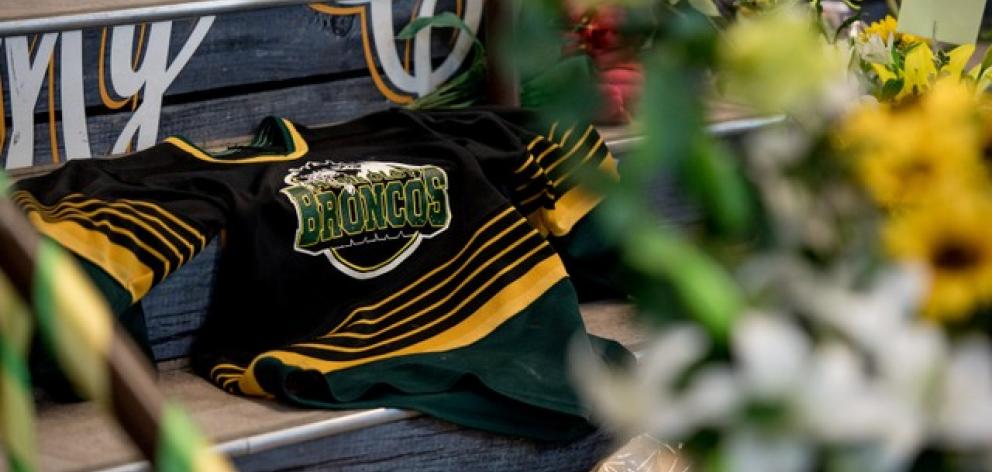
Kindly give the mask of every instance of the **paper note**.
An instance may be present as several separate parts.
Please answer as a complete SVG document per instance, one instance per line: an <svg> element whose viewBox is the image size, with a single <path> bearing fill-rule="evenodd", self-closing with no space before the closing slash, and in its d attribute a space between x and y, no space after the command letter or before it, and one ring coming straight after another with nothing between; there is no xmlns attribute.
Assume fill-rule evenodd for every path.
<svg viewBox="0 0 992 472"><path fill-rule="evenodd" d="M987 0L903 0L901 4L897 31L930 38L943 42L957 44L968 44L976 42L980 30L981 22Z"/></svg>

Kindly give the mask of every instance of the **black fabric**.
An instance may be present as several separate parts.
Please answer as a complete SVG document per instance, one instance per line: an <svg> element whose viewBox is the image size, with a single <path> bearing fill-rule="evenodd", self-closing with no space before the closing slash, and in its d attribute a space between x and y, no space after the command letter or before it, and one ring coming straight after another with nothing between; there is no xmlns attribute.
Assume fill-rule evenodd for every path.
<svg viewBox="0 0 992 472"><path fill-rule="evenodd" d="M578 174L591 169L613 169L609 153L595 129L583 124L536 126L532 114L510 110L415 112L395 109L327 128L308 129L277 118L265 119L251 145L212 155L178 137L120 159L72 161L49 175L18 182L14 197L44 233L74 250L119 291L107 290L115 306L136 300L194 256L215 235L221 234L222 250L210 313L194 344L193 365L198 372L232 394L271 395L300 404L335 408L385 406L413 408L473 427L543 439L570 438L589 428L566 378L567 345L576 333L584 333L574 288L564 268L595 271L595 265L567 260L590 256L601 261L605 256L587 236L568 238L597 200L580 193Z"/></svg>

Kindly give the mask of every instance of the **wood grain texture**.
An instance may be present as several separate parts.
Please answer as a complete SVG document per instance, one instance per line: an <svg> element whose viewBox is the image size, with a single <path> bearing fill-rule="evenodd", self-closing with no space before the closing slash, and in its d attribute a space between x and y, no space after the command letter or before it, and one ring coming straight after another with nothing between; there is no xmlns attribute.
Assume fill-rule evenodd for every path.
<svg viewBox="0 0 992 472"><path fill-rule="evenodd" d="M202 43L165 94L167 102L209 99L211 94L226 96L232 93L246 93L244 89L269 90L286 86L281 82L305 83L309 79L345 78L357 75L367 75L367 63L363 53L361 25L357 16L334 16L317 12L304 5L298 5L218 15ZM102 104L98 83L100 44L103 27L83 29L83 89L86 106L91 108L91 112L110 113ZM187 39L195 23L193 19L173 20L169 58L171 63ZM416 0L394 0L394 24L397 32L408 23ZM433 34L431 50L435 58L447 56L451 45L446 33ZM36 112L44 113L48 111L47 85L42 87L36 106ZM108 92L113 92L109 69L109 34L105 68ZM0 74L9 80L5 55L0 54ZM450 8L451 0L439 2L438 12ZM61 110L61 97L56 86L55 108ZM54 51L57 71L61 56L58 44ZM4 86L5 93L9 92L9 83ZM193 97L183 97L192 93L200 93ZM127 113L129 106L119 112ZM403 51L401 41L399 51Z"/></svg>
<svg viewBox="0 0 992 472"><path fill-rule="evenodd" d="M85 13L91 13L128 8L156 6L183 3L192 3L206 0L184 0L180 1L172 0L80 0L68 2L63 0L5 0L3 8L0 12L0 20L11 20L46 17L70 14Z"/></svg>
<svg viewBox="0 0 992 472"><path fill-rule="evenodd" d="M570 443L544 443L475 431L428 417L419 417L343 434L332 438L312 441L235 459L236 466L243 472L276 470L365 472L390 470L435 471L489 471L568 472L588 471L618 445L605 433L599 432Z"/></svg>
<svg viewBox="0 0 992 472"><path fill-rule="evenodd" d="M429 418L415 418L324 438L237 459L239 470L273 470L299 467L303 470L394 470L407 464L409 470L534 470L538 471L587 470L610 451L614 443L602 432L571 444L541 443L480 432ZM216 443L333 418L341 418L353 412L302 409L274 402L229 395L186 370L180 362L174 362L175 369L160 372L158 384L165 396L180 401L208 437ZM115 425L92 403L58 404L43 402L39 408L38 435L42 470L89 470L125 464L139 459L139 454ZM644 335L627 305L598 303L582 306L583 319L593 334L617 340L629 346L639 343Z"/></svg>
<svg viewBox="0 0 992 472"><path fill-rule="evenodd" d="M173 135L182 135L193 142L202 143L226 137L251 135L262 118L271 115L284 117L308 126L342 121L375 111L388 108L390 104L375 88L370 78L360 77L353 79L295 87L163 107L159 132L160 139ZM130 118L130 113L92 117L88 123L91 149L94 155L108 155L121 130ZM49 125L45 122L35 126L35 165L51 164L48 136ZM64 148L60 145L60 153L64 156Z"/></svg>
<svg viewBox="0 0 992 472"><path fill-rule="evenodd" d="M343 470L347 471L412 470L494 470L575 471L586 470L609 453L619 443L601 431L572 443L544 443L476 431L427 417L417 417L352 431L335 434L318 439L235 458L238 469L244 471L285 470ZM160 374L159 386L167 396L180 401L208 437L217 443L335 418L343 418L357 412L301 409L270 401L231 396L187 371L173 371ZM118 428L91 403L61 404L44 403L39 407L38 430L41 471L93 470L121 465L140 460L138 452Z"/></svg>
<svg viewBox="0 0 992 472"><path fill-rule="evenodd" d="M347 415L350 411L305 410L273 402L232 396L200 378L186 371L173 371L160 374L158 384L165 396L179 401L206 435L214 441L219 442ZM39 405L38 428L39 451L41 458L41 470L49 471L66 470L90 470L119 465L140 460L140 455L116 424L91 402L70 404L43 403Z"/></svg>

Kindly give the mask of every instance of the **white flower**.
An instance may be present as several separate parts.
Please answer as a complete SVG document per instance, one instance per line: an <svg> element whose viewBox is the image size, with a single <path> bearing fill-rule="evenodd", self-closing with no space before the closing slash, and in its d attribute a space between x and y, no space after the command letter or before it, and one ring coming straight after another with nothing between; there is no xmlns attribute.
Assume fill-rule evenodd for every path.
<svg viewBox="0 0 992 472"><path fill-rule="evenodd" d="M946 375L936 420L940 439L954 449L992 448L992 351L986 338L974 337L966 340L956 347L947 366Z"/></svg>
<svg viewBox="0 0 992 472"><path fill-rule="evenodd" d="M767 400L779 398L796 387L804 378L810 352L810 341L797 327L782 321L782 317L755 313L746 314L735 326L732 342L733 350L740 365L739 372L743 386L750 394L760 399Z"/></svg>
<svg viewBox="0 0 992 472"><path fill-rule="evenodd" d="M796 472L812 470L813 460L813 452L812 445L799 436L782 434L771 434L757 431L751 428L743 427L732 431L725 443L724 450L726 457L727 469L731 472Z"/></svg>
<svg viewBox="0 0 992 472"><path fill-rule="evenodd" d="M872 34L864 41L858 39L855 43L855 48L859 56L865 61L879 64L888 65L892 65L892 50L894 42L894 35L890 34L884 42L880 36Z"/></svg>

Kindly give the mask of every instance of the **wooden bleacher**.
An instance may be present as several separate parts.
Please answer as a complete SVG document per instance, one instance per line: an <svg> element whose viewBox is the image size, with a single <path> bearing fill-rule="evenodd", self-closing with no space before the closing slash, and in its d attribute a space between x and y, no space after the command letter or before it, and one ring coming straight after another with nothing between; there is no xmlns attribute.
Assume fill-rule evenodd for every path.
<svg viewBox="0 0 992 472"><path fill-rule="evenodd" d="M161 366L159 385L166 396L180 401L219 448L231 455L240 470L266 470L302 467L318 469L322 466L339 470L389 470L403 468L414 470L587 470L607 453L614 444L606 434L598 433L571 444L545 444L479 432L422 416L414 412L389 409L351 411L305 410L270 401L231 396L184 369L181 363L173 362ZM146 466L118 427L92 403L41 404L39 419L39 445L42 470L144 470ZM621 341L635 349L645 334L636 326L632 311L624 304L601 303L583 306L583 316L591 333Z"/></svg>
<svg viewBox="0 0 992 472"><path fill-rule="evenodd" d="M218 260L215 243L143 299L155 356L159 363L159 386L167 396L181 402L220 450L230 454L239 470L301 469L306 470L390 470L402 468L416 470L588 470L616 447L620 440L600 431L572 444L541 443L475 431L407 411L386 408L355 411L306 410L273 402L229 395L186 370L184 358L208 305L213 270ZM147 469L147 465L112 420L102 415L93 404L42 404L39 411L39 445L43 470L111 470L121 472ZM630 305L622 302L603 302L582 305L582 315L590 333L619 341L635 351L648 335L637 323ZM742 134L780 119L774 118L743 118L739 113L724 110L716 116L710 131L734 143ZM640 138L626 128L607 129L608 144L621 156ZM670 188L658 188L655 193L660 205L691 220L692 210L684 208Z"/></svg>

